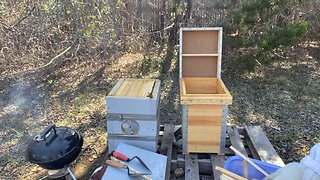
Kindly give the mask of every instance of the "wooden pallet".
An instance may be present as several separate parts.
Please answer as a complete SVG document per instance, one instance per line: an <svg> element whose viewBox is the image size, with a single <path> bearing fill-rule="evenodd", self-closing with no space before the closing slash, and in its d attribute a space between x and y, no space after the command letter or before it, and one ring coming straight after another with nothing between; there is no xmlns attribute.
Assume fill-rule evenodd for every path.
<svg viewBox="0 0 320 180"><path fill-rule="evenodd" d="M182 142L181 131L181 125L173 126L175 125L167 124L165 126L161 126L160 130L159 147L159 152L167 156L168 157L167 166L166 180L171 179L190 179L195 180L199 179L203 180L208 179L220 179L220 173L214 169L217 166L223 167L226 160L231 156L235 155L233 151L229 148L231 145L247 156L256 159L281 166L285 166L282 160L276 152L260 126L252 126L238 127L232 126L227 127L226 149L225 154L221 155L215 154L188 154L186 155L182 154L182 150L181 146ZM184 171L184 176L180 177L176 177L174 171L181 167Z"/></svg>

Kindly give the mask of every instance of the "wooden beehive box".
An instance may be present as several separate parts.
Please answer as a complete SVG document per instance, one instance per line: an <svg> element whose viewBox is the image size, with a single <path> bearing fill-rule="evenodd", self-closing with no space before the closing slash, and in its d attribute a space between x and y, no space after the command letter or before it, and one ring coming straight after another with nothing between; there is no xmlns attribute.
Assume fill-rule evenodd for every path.
<svg viewBox="0 0 320 180"><path fill-rule="evenodd" d="M120 79L106 97L107 115L108 148L109 152L114 151L120 142L138 147L155 152L156 152L158 139L159 127L159 121L160 89L160 80L150 79Z"/></svg>
<svg viewBox="0 0 320 180"><path fill-rule="evenodd" d="M228 104L232 104L232 97L221 79L221 67L222 45L222 27L217 27L215 28L180 28L180 35L180 98L182 106L183 132L183 149L184 153L223 153L225 144L226 129Z"/></svg>

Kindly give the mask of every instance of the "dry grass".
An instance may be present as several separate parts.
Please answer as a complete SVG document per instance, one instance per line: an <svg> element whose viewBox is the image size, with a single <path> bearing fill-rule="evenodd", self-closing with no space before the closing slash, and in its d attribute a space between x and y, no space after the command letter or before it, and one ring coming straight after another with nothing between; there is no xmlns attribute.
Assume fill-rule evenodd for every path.
<svg viewBox="0 0 320 180"><path fill-rule="evenodd" d="M239 125L248 124L259 125L263 127L275 148L285 162L299 161L301 157L305 156L312 145L319 142L319 133L320 126L319 122L320 112L320 93L319 89L320 79L320 64L319 66L320 55L318 49L320 44L310 46L308 42L292 49L285 50L287 52L283 59L280 59L273 64L267 67L259 67L255 73L248 73L243 75L233 74L227 74L228 70L224 74L223 78L225 81L234 98L234 103L230 107L230 115L229 119L230 123Z"/></svg>

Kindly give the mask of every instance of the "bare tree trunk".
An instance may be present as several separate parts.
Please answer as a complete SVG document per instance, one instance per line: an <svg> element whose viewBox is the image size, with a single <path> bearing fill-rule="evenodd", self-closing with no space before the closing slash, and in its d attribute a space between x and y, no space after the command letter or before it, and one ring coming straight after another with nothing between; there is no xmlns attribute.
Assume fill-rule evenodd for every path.
<svg viewBox="0 0 320 180"><path fill-rule="evenodd" d="M187 2L186 0L187 4L185 12L185 18L184 16L185 25L190 26L191 26L191 19L192 5L192 0L187 0Z"/></svg>
<svg viewBox="0 0 320 180"><path fill-rule="evenodd" d="M116 38L119 39L121 35L122 37L122 32L119 30L121 29L120 24L122 21L121 19L117 19L118 12L116 7L117 1L118 0L113 0L110 2L111 12L111 17L113 25L114 33L116 34Z"/></svg>
<svg viewBox="0 0 320 180"><path fill-rule="evenodd" d="M165 21L166 5L166 0L162 0L162 7L160 13L161 11L160 22L160 29L161 27L160 36L161 40L160 43L163 44L164 44L165 34L164 35Z"/></svg>
<svg viewBox="0 0 320 180"><path fill-rule="evenodd" d="M142 0L138 0L137 3L138 3L137 8L137 15L136 19L137 17L136 24L136 28L140 29L143 22L142 11Z"/></svg>
<svg viewBox="0 0 320 180"><path fill-rule="evenodd" d="M122 12L123 22L122 27L124 31L128 31L130 28L130 20L128 15L130 11L129 10L129 4L128 0L124 0L123 3L123 8Z"/></svg>

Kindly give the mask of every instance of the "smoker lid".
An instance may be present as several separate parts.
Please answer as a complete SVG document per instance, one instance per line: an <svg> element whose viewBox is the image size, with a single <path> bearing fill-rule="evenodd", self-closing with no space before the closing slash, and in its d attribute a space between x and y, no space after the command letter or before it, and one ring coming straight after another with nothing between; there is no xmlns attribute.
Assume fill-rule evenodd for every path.
<svg viewBox="0 0 320 180"><path fill-rule="evenodd" d="M72 129L67 127L55 127L55 125L50 125L44 130L40 133L36 135L33 139L28 145L26 155L27 160L33 163L46 163L54 161L59 159L65 156L75 148L78 148L78 146L82 146L82 138L79 133Z"/></svg>

